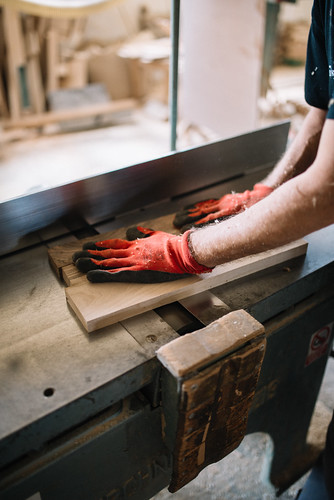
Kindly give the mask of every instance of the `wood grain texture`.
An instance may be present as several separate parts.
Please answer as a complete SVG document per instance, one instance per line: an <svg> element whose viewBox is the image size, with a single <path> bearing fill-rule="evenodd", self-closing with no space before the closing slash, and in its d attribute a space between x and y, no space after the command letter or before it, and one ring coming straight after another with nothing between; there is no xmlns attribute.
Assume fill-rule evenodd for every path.
<svg viewBox="0 0 334 500"><path fill-rule="evenodd" d="M187 278L171 282L152 284L114 283L99 283L81 282L66 289L66 296L69 304L87 331L91 332L155 308L196 294L286 261L306 253L307 243L302 239L287 245L255 255L248 256L216 267L212 273Z"/></svg>
<svg viewBox="0 0 334 500"><path fill-rule="evenodd" d="M259 335L264 333L264 326L243 310L240 310L232 312L213 322L205 328L179 337L158 349L157 356L160 362L176 377L184 377L189 374L196 371L202 367L213 363L224 355L230 353L254 338Z"/></svg>
<svg viewBox="0 0 334 500"><path fill-rule="evenodd" d="M167 370L162 371L162 404L164 415L164 434L166 438L166 444L173 453L173 471L169 491L175 492L197 476L199 472L209 464L220 460L238 446L245 435L249 409L253 399L265 351L266 343L264 326L243 310L237 310L228 314L204 328L178 338L163 346L157 352L158 358Z"/></svg>
<svg viewBox="0 0 334 500"><path fill-rule="evenodd" d="M224 359L204 370L199 374L183 382L181 388L178 425L175 443L172 479L168 489L173 493L177 491L194 478L208 465L219 461L238 447L245 435L246 431L249 410L254 396L264 355L266 342L265 338L260 338Z"/></svg>

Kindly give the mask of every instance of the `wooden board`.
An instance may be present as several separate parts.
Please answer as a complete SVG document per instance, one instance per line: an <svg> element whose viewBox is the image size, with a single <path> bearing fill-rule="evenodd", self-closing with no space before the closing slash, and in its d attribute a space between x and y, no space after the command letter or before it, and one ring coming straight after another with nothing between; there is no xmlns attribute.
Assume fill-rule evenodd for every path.
<svg viewBox="0 0 334 500"><path fill-rule="evenodd" d="M307 243L302 239L287 245L255 255L248 256L216 267L212 273L187 278L171 282L154 284L112 283L94 283L80 281L66 289L66 296L69 304L87 331L91 332L96 330L161 306L193 295L281 263L306 253Z"/></svg>
<svg viewBox="0 0 334 500"><path fill-rule="evenodd" d="M81 108L56 111L51 111L24 117L4 121L3 124L4 129L10 129L20 127L32 128L36 127L40 127L54 123L76 119L81 119L89 117L122 112L135 109L138 104L136 100L128 98L130 99L122 99L105 103L92 105Z"/></svg>

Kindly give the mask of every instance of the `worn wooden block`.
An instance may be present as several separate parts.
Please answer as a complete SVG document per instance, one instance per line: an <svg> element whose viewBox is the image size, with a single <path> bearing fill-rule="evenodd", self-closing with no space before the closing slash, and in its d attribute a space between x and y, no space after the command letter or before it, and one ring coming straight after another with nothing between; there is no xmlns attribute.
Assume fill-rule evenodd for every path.
<svg viewBox="0 0 334 500"><path fill-rule="evenodd" d="M249 409L253 399L264 355L266 343L263 326L244 311L234 311L203 329L172 341L158 350L158 358L169 371L162 378L162 390L163 400L168 399L170 408L174 408L174 413L164 410L166 443L173 450L173 473L169 491L174 492L196 477L200 471L208 465L221 459L238 446L245 435ZM199 353L194 363L190 358L198 349ZM191 342L195 343L191 349ZM175 380L173 385L171 378Z"/></svg>
<svg viewBox="0 0 334 500"><path fill-rule="evenodd" d="M157 356L161 363L175 376L181 377L195 371L199 367L213 362L224 354L233 351L241 345L255 337L264 330L262 325L243 310L239 310L224 316L211 324L205 328L178 338L157 350Z"/></svg>
<svg viewBox="0 0 334 500"><path fill-rule="evenodd" d="M211 370L209 374L205 373L201 373L196 376L196 381L192 378L189 380L185 380L183 384L184 390L182 394L185 411L190 411L200 406L206 401L212 402L214 398L217 388L218 382L218 378L220 374L220 368L218 365L216 368Z"/></svg>

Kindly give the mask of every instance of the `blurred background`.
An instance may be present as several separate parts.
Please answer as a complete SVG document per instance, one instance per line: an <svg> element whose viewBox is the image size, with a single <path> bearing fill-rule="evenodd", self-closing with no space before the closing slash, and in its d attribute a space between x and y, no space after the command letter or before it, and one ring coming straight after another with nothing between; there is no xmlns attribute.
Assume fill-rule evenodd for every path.
<svg viewBox="0 0 334 500"><path fill-rule="evenodd" d="M113 0L97 2L75 1L76 8L69 8L72 2L63 2L68 8L50 8L50 4L62 5L63 0L49 2L25 0L1 1L0 22L3 28L0 34L0 202L78 179L134 164L166 154L171 150L171 107L175 98L170 94L171 28L173 21L172 3L168 0ZM303 96L304 64L312 1L280 2L260 0L231 0L217 1L183 0L180 4L179 55L177 92L176 149L183 149L219 139L238 135L281 120L291 119L291 138L295 133L308 109Z"/></svg>

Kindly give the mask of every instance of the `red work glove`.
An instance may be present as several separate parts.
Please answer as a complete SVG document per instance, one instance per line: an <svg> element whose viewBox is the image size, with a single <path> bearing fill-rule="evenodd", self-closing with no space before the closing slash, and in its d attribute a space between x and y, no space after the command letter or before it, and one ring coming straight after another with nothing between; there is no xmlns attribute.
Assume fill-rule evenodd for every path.
<svg viewBox="0 0 334 500"><path fill-rule="evenodd" d="M219 220L223 220L244 210L262 199L271 193L273 189L260 183L255 185L252 191L248 190L242 193L228 194L219 199L213 199L200 202L186 207L176 214L173 222L176 227L185 230L191 227L199 227L213 221Z"/></svg>
<svg viewBox="0 0 334 500"><path fill-rule="evenodd" d="M87 274L87 278L93 282L119 281L149 283L154 283L173 280L200 273L209 272L213 270L197 263L189 251L188 237L189 231L179 236L172 235L164 232L138 227L135 231L129 230L132 236L141 237L132 241L120 239L113 239L92 243L85 244L82 251L76 252L73 256L73 261L78 269Z"/></svg>

